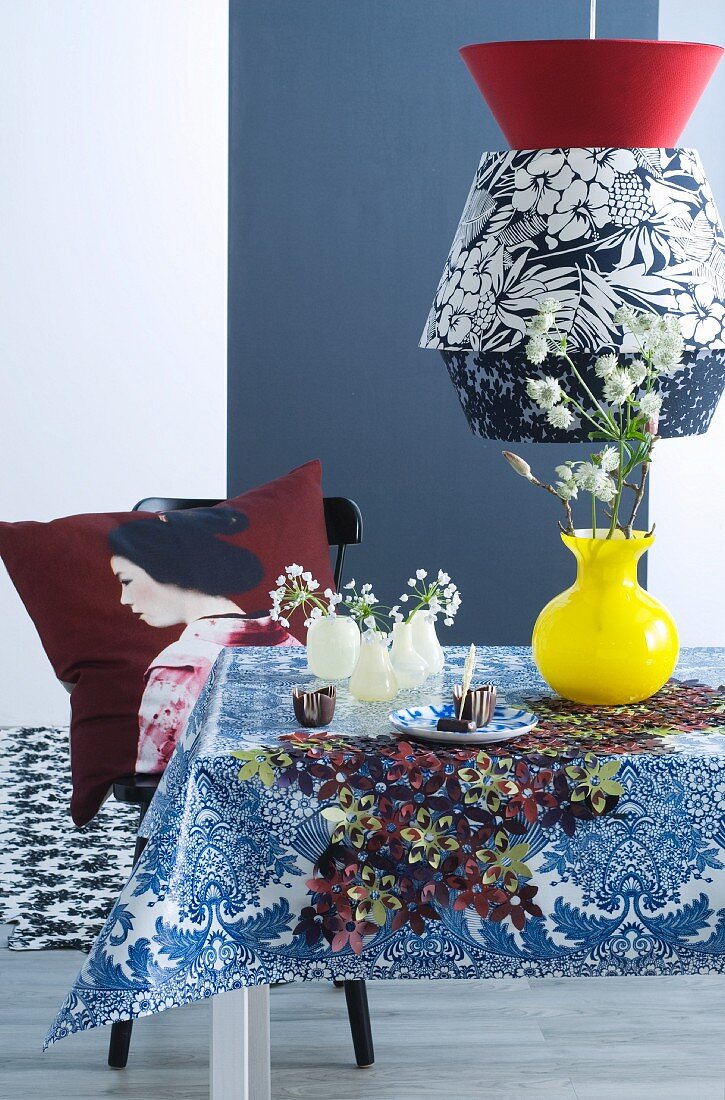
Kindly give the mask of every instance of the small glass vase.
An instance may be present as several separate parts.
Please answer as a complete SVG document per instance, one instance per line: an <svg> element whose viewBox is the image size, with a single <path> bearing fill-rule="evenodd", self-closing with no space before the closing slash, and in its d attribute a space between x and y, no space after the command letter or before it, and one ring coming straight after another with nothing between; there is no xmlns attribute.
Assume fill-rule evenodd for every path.
<svg viewBox="0 0 725 1100"><path fill-rule="evenodd" d="M427 675L435 675L443 670L445 663L444 653L437 636L435 626L435 615L426 610L422 609L414 613L412 621L412 643L415 650L426 663L427 667Z"/></svg>
<svg viewBox="0 0 725 1100"><path fill-rule="evenodd" d="M428 667L427 663L414 648L412 624L398 622L393 625L393 642L390 654L390 660L396 676L399 689L408 690L419 687L424 681L428 674Z"/></svg>
<svg viewBox="0 0 725 1100"><path fill-rule="evenodd" d="M350 693L358 700L366 702L388 701L394 698L398 690L398 682L390 659L387 636L377 631L367 630L362 635L358 660L349 682Z"/></svg>
<svg viewBox="0 0 725 1100"><path fill-rule="evenodd" d="M310 671L323 680L338 680L350 677L356 665L360 649L360 632L356 622L348 616L329 615L312 621L308 629L307 640L307 660Z"/></svg>

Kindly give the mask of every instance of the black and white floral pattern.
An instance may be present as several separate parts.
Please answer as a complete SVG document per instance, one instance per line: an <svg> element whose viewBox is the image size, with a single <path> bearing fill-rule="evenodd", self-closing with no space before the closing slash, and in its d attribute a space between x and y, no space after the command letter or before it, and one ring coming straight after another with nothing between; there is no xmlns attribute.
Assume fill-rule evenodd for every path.
<svg viewBox="0 0 725 1100"><path fill-rule="evenodd" d="M682 369L664 386L663 435L695 434L706 430L725 383L725 234L697 152L689 149L575 149L484 152L420 343L443 352L473 430L486 437L512 440L573 439L572 433L555 432L521 409L523 373L532 373L522 356L526 322L544 296L561 301L560 324L570 349L585 367L590 357L608 349L636 352L635 343L624 343L613 313L623 304L661 314L672 312L679 315L686 346Z"/></svg>
<svg viewBox="0 0 725 1100"><path fill-rule="evenodd" d="M482 438L521 442L585 442L592 426L582 426L578 420L567 430L555 429L532 403L526 392L527 377L540 378L547 374L559 374L561 367L552 361L540 368L527 362L523 350L505 353L487 353L445 350L441 353L472 432ZM668 438L696 435L706 432L725 385L725 350L700 349L671 378L661 378L658 388L664 399L658 430L659 437ZM593 371L594 356L574 353L573 357L589 388L600 392L601 381ZM587 400L575 378L567 375L567 390L581 403Z"/></svg>
<svg viewBox="0 0 725 1100"><path fill-rule="evenodd" d="M91 823L82 829L75 828L68 811L71 789L68 728L8 728L0 731L0 922L14 925L8 946L13 950L36 950L66 948L89 950L131 869L138 809L109 799Z"/></svg>

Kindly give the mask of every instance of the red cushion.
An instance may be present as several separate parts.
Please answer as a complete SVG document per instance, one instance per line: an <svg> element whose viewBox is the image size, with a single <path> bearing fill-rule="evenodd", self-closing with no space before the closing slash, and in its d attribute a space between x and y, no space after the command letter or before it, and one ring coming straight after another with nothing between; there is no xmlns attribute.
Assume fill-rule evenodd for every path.
<svg viewBox="0 0 725 1100"><path fill-rule="evenodd" d="M0 554L31 617L58 678L74 685L71 698L72 819L80 826L92 819L115 779L136 771L140 728L145 748L138 770L161 771L213 661L223 645L294 644L305 636L301 614L291 623L293 637L267 617L274 580L286 565L296 562L311 570L323 589L334 586L324 517L320 462L314 461L214 508L169 512L166 517L140 512L79 515L46 522L0 523ZM112 553L119 577L111 568Z"/></svg>

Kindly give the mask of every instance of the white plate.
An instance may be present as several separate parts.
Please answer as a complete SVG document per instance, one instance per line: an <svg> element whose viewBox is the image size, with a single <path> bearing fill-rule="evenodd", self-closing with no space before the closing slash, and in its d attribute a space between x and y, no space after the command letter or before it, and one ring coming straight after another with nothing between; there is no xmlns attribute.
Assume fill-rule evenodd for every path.
<svg viewBox="0 0 725 1100"><path fill-rule="evenodd" d="M484 744L505 741L519 736L531 730L537 725L538 719L536 715L521 709L500 704L496 706L493 719L486 725L471 733L445 732L436 730L437 721L441 718L454 718L454 707L452 703L438 707L432 706L404 709L391 713L389 719L396 732L418 739L453 744Z"/></svg>

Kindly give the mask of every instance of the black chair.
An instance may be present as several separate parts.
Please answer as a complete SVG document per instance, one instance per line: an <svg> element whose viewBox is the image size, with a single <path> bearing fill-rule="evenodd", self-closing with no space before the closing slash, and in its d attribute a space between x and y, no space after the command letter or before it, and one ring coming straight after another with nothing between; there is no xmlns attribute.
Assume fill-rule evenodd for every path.
<svg viewBox="0 0 725 1100"><path fill-rule="evenodd" d="M324 497L324 510L329 545L336 550L334 569L335 587L340 589L346 546L361 543L363 530L362 516L358 505L347 497ZM374 1053L365 982L358 980L335 984L344 988L356 1062L361 1067L373 1065ZM120 778L113 783L113 794L118 801L139 806L139 828L143 820L160 780L160 775L132 775ZM112 1025L107 1065L115 1069L125 1068L128 1058L133 1021L117 1021ZM150 497L142 500L134 506L134 510L158 512L200 507L210 507L222 502L216 499L193 499ZM146 844L146 839L137 834L134 853L134 863L138 860Z"/></svg>

